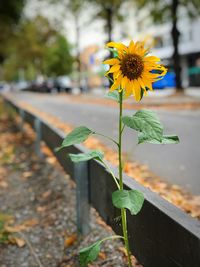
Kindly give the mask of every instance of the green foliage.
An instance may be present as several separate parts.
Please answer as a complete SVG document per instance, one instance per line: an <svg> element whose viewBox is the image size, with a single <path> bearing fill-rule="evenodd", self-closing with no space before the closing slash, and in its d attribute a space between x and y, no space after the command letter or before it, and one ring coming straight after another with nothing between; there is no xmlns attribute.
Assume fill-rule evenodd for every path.
<svg viewBox="0 0 200 267"><path fill-rule="evenodd" d="M12 220L12 216L0 212L0 244L3 243L7 243L9 239L9 234L10 234L5 228L6 224L11 220Z"/></svg>
<svg viewBox="0 0 200 267"><path fill-rule="evenodd" d="M101 244L105 241L111 239L116 239L123 238L121 239L125 238L119 235L113 235L115 236L110 236L106 237L101 240L96 242L89 246L81 250L80 249L79 256L80 265L83 267L87 266L88 264L89 263L93 261L97 258L101 248Z"/></svg>
<svg viewBox="0 0 200 267"><path fill-rule="evenodd" d="M132 116L124 116L122 119L123 123L128 127L140 132L142 132L144 136L151 140L152 139L159 141L157 142L162 142L163 131L163 127L159 120L157 116L153 111L147 110L139 110Z"/></svg>
<svg viewBox="0 0 200 267"><path fill-rule="evenodd" d="M123 123L128 127L138 131L138 144L144 143L161 144L178 144L179 140L178 136L174 135L163 135L163 127L159 120L159 119L156 114L152 111L148 110L141 110L136 112L133 116L124 116L122 119Z"/></svg>
<svg viewBox="0 0 200 267"><path fill-rule="evenodd" d="M89 263L93 261L97 258L100 251L100 249L101 241L99 241L95 243L90 246L85 248L81 250L80 251L79 255L80 265L83 267L87 266L88 264Z"/></svg>
<svg viewBox="0 0 200 267"><path fill-rule="evenodd" d="M115 91L110 91L104 96L107 98L115 101L119 103L120 101L120 99L119 94L117 90L113 90ZM125 97L125 95L123 95L123 100Z"/></svg>
<svg viewBox="0 0 200 267"><path fill-rule="evenodd" d="M0 4L0 15L3 20L3 18L8 21L9 20L13 23L17 23L19 20L21 16L22 12L25 2L25 0L14 0L16 1L11 0L7 0L5 1L1 1Z"/></svg>
<svg viewBox="0 0 200 267"><path fill-rule="evenodd" d="M61 147L60 147L56 149L57 151L65 147L71 146L72 145L81 143L85 141L90 135L96 133L92 131L91 130L84 126L81 126L76 128L65 137L62 143Z"/></svg>
<svg viewBox="0 0 200 267"><path fill-rule="evenodd" d="M112 201L114 206L120 209L125 208L129 210L130 210L131 214L134 215L138 214L141 209L143 205L144 199L144 197L142 193L136 190L118 190L112 193Z"/></svg>
<svg viewBox="0 0 200 267"><path fill-rule="evenodd" d="M73 58L70 53L70 46L67 41L65 37L59 34L55 37L55 38L53 43L47 49L44 60L45 62L45 73L49 76L59 75L63 75L71 73L72 70Z"/></svg>
<svg viewBox="0 0 200 267"><path fill-rule="evenodd" d="M74 162L78 162L87 161L92 159L96 159L97 160L102 161L103 159L104 154L101 151L93 150L87 153L73 154L69 154L70 159Z"/></svg>
<svg viewBox="0 0 200 267"><path fill-rule="evenodd" d="M1 63L5 60L7 53L7 48L9 41L9 39L12 39L15 31L15 27L18 23L21 17L21 16L25 2L25 0L9 0L5 1L0 1L0 51L0 63Z"/></svg>
<svg viewBox="0 0 200 267"><path fill-rule="evenodd" d="M155 139L149 139L147 135L146 137L142 132L138 134L138 142L139 144L144 143L161 144L177 144L179 143L179 139L178 136L174 135L164 135L163 134L162 139L163 140L159 141Z"/></svg>
<svg viewBox="0 0 200 267"><path fill-rule="evenodd" d="M105 96L107 98L113 100L119 103L119 96L118 91L114 90L116 91L111 91L113 92L109 91Z"/></svg>
<svg viewBox="0 0 200 267"><path fill-rule="evenodd" d="M45 74L48 76L60 75L69 74L72 69L73 58L70 51L71 48L67 41L65 37L54 28L47 19L41 16L38 16L32 19L25 19L19 26L14 38L10 40L10 44L8 47L7 59L5 61L3 66L4 70L4 79L11 80L18 77L19 70L24 70L25 78L31 80L36 78L37 74Z"/></svg>
<svg viewBox="0 0 200 267"><path fill-rule="evenodd" d="M106 49L109 50L111 52L112 56L112 57L117 58L118 56L118 51L116 49L112 48L111 49L110 47Z"/></svg>

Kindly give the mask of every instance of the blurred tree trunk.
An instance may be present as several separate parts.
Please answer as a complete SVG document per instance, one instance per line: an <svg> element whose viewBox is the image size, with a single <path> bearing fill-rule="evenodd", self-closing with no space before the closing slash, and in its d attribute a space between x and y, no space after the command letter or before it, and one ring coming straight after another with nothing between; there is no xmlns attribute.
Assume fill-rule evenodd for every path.
<svg viewBox="0 0 200 267"><path fill-rule="evenodd" d="M106 15L107 20L106 24L107 24L106 26L108 35L108 39L107 42L111 42L112 40L113 24L113 11L111 6L107 7L106 9L107 17ZM110 50L110 54L108 58L112 58L113 56L113 54ZM109 84L111 88L112 84L112 83L110 79L109 78ZM112 76L113 75L109 74L109 77L112 78Z"/></svg>
<svg viewBox="0 0 200 267"><path fill-rule="evenodd" d="M174 50L172 58L173 60L174 69L176 77L176 88L177 92L183 92L182 82L181 77L181 64L180 60L179 47L180 33L177 26L177 19L179 3L179 0L172 0L172 30L171 32L173 44Z"/></svg>
<svg viewBox="0 0 200 267"><path fill-rule="evenodd" d="M109 7L106 9L107 13L107 21L108 37L108 42L111 42L112 40L113 23L113 12L112 7Z"/></svg>

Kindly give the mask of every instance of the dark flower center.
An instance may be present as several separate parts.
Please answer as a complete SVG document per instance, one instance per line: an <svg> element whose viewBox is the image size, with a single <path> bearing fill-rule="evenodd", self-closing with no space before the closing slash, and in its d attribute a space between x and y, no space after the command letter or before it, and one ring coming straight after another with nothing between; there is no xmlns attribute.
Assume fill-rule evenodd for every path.
<svg viewBox="0 0 200 267"><path fill-rule="evenodd" d="M139 55L133 54L126 54L121 61L121 68L120 68L123 75L127 77L130 80L138 79L141 75L144 69L144 64L142 59Z"/></svg>

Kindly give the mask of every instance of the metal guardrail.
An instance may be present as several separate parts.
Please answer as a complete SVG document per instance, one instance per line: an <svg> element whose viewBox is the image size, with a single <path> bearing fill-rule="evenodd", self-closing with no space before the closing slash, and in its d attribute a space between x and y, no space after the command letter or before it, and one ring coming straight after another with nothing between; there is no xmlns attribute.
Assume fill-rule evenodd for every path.
<svg viewBox="0 0 200 267"><path fill-rule="evenodd" d="M200 222L194 219L162 198L160 196L139 184L133 179L125 175L124 176L125 187L142 191L145 197L145 201L141 212L136 216L128 215L127 219L128 223L130 246L132 252L145 267L200 267ZM89 206L92 205L108 225L110 225L117 234L121 234L121 228L116 218L120 215L119 210L113 207L111 198L112 192L116 189L112 177L99 162L93 160L76 165L69 160L66 156L67 153L76 153L85 152L85 148L80 145L72 146L56 154L54 149L60 145L64 137L64 133L47 122L33 114L20 108L16 103L4 98L5 102L17 111L22 117L23 121L29 123L35 130L37 134L36 143L36 152L40 157L39 142L44 141L54 154L59 162L70 176L76 181L77 187L77 214L78 230L84 234L89 231ZM113 168L113 172L117 173L117 169Z"/></svg>

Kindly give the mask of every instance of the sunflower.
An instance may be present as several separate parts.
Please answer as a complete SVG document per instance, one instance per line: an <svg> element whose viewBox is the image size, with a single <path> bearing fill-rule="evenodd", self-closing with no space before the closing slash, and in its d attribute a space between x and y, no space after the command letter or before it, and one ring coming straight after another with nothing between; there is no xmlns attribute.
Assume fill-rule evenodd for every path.
<svg viewBox="0 0 200 267"><path fill-rule="evenodd" d="M159 80L163 78L167 71L165 67L158 63L161 61L158 57L152 56L148 56L149 51L143 46L145 46L144 42L136 42L130 41L129 47L121 43L109 42L106 47L112 48L117 56L114 58L109 59L103 62L105 64L111 65L110 70L105 75L113 74L113 83L110 89L112 91L118 89L119 91L123 90L125 92L125 96L128 97L132 95L135 97L136 101L140 101L143 95L147 95L147 91L152 90L152 83Z"/></svg>

